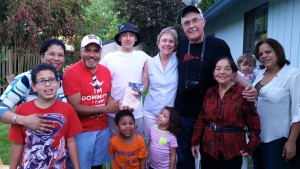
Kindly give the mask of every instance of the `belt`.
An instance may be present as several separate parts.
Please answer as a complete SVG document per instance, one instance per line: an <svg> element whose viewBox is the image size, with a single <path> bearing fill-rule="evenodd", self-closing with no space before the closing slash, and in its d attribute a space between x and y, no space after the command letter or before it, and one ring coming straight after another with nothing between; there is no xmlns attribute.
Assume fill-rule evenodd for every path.
<svg viewBox="0 0 300 169"><path fill-rule="evenodd" d="M237 132L245 132L245 130L241 128L233 128L225 127L217 126L213 124L209 124L208 127L209 129L215 132L234 132L232 133Z"/></svg>

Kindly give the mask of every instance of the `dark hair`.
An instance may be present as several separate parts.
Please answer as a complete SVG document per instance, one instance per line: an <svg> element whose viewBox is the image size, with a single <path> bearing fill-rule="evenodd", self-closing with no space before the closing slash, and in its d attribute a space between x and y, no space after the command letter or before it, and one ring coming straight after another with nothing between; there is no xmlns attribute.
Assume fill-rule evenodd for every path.
<svg viewBox="0 0 300 169"><path fill-rule="evenodd" d="M236 67L234 60L230 57L226 56L222 56L218 58L213 62L213 72L215 70L217 63L221 60L227 60L228 61L233 72L236 73L238 70L237 65Z"/></svg>
<svg viewBox="0 0 300 169"><path fill-rule="evenodd" d="M125 116L129 116L132 117L132 118L134 121L135 122L134 116L132 112L129 110L121 110L116 114L115 119L115 123L118 124L119 124L120 119Z"/></svg>
<svg viewBox="0 0 300 169"><path fill-rule="evenodd" d="M169 128L168 126L167 130L175 135L177 135L179 133L180 127L180 118L179 114L176 110L176 109L172 107L167 107L166 105L163 109L164 111L164 109L169 111Z"/></svg>
<svg viewBox="0 0 300 169"><path fill-rule="evenodd" d="M290 63L291 62L287 60L285 54L284 49L280 43L276 40L271 38L266 38L257 43L255 47L254 52L256 59L259 60L259 47L263 44L268 44L275 52L278 58L277 61L278 66L281 68L286 64L289 65ZM264 69L265 67L262 65L260 65L260 69Z"/></svg>
<svg viewBox="0 0 300 169"><path fill-rule="evenodd" d="M246 53L244 54L238 58L237 63L238 68L240 69L240 67L241 63L245 61L245 64L249 64L252 63L255 68L256 66L256 58L252 55L254 54Z"/></svg>
<svg viewBox="0 0 300 169"><path fill-rule="evenodd" d="M40 55L42 56L48 49L51 45L57 45L62 47L64 51L64 55L66 52L66 48L64 43L63 42L63 41L56 39L49 39L45 41L44 41L40 49Z"/></svg>
<svg viewBox="0 0 300 169"><path fill-rule="evenodd" d="M32 83L35 83L36 81L36 77L38 72L39 73L41 71L48 70L54 73L56 80L58 80L58 77L56 69L50 64L44 63L42 63L37 65L32 69L31 73L31 77Z"/></svg>

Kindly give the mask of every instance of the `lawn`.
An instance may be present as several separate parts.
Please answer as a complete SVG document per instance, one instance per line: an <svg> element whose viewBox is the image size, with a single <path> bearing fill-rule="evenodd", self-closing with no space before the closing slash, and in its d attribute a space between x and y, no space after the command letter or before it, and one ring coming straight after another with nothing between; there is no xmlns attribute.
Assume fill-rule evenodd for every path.
<svg viewBox="0 0 300 169"><path fill-rule="evenodd" d="M7 165L8 164L9 164L10 151L11 143L12 142L8 141L7 136L10 126L11 125L4 124L0 122L0 156L2 160L3 164Z"/></svg>

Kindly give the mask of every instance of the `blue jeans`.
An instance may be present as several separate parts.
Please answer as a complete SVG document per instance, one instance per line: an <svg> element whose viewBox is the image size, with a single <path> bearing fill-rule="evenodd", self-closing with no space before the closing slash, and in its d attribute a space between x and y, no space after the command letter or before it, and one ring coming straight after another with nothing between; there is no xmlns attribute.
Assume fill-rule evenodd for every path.
<svg viewBox="0 0 300 169"><path fill-rule="evenodd" d="M273 141L267 143L263 143L263 141L254 152L252 156L253 157L254 169L281 169L284 161L284 159L282 156L283 147L288 138L284 138L277 139Z"/></svg>
<svg viewBox="0 0 300 169"><path fill-rule="evenodd" d="M191 149L191 139L193 131L193 127L196 120L197 119L191 118L181 117L180 120L181 124L180 128L181 127L180 133L177 138L178 145L177 150L178 161L177 162L177 169L195 169L195 159L192 154Z"/></svg>

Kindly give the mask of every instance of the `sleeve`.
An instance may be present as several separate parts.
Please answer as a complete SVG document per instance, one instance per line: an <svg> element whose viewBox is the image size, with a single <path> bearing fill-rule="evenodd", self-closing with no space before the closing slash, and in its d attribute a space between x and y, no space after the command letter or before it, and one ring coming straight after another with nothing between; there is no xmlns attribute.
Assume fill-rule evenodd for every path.
<svg viewBox="0 0 300 169"><path fill-rule="evenodd" d="M300 73L298 70L297 73L292 76L293 78L292 82L289 89L291 98L291 106L292 122L290 123L295 123L300 121L300 87L299 89L300 83Z"/></svg>
<svg viewBox="0 0 300 169"><path fill-rule="evenodd" d="M170 138L170 148L174 148L178 147L178 145L176 137L172 134Z"/></svg>
<svg viewBox="0 0 300 169"><path fill-rule="evenodd" d="M100 64L106 67L108 66L107 61L107 57L108 57L112 54L110 53L106 54L100 61Z"/></svg>
<svg viewBox="0 0 300 169"><path fill-rule="evenodd" d="M0 117L6 112L13 109L14 107L20 103L25 96L26 92L29 90L30 86L30 82L27 76L23 75L25 74L25 72L22 76L20 75L15 78L8 86L4 92L1 96L0 101Z"/></svg>
<svg viewBox="0 0 300 169"><path fill-rule="evenodd" d="M113 136L110 140L108 152L108 154L114 154L113 141Z"/></svg>
<svg viewBox="0 0 300 169"><path fill-rule="evenodd" d="M73 72L72 68L69 68L64 72L63 77L63 89L65 93L66 96L72 95L77 93L81 91L80 84L78 81L78 78L74 71Z"/></svg>
<svg viewBox="0 0 300 169"><path fill-rule="evenodd" d="M204 119L205 113L204 114L205 109L206 99L207 92L205 96L204 98L203 105L200 113L199 114L198 118L194 125L193 130L193 134L191 140L191 146L195 146L199 144L198 143L202 140L201 139L203 136L205 125L205 117ZM206 91L208 92L210 91Z"/></svg>
<svg viewBox="0 0 300 169"><path fill-rule="evenodd" d="M249 134L248 137L249 137L249 141L247 145L246 146L246 151L251 155L258 145L259 145L260 141L260 123L259 116L257 112L256 107L254 102L250 102L245 99L244 98L244 103L242 107L242 113L243 111L246 118L246 122Z"/></svg>
<svg viewBox="0 0 300 169"><path fill-rule="evenodd" d="M58 73L58 77L60 80L60 85L58 90L57 91L57 98L62 101L65 102L67 102L63 89L62 82L62 75Z"/></svg>
<svg viewBox="0 0 300 169"><path fill-rule="evenodd" d="M138 158L141 159L148 157L147 156L147 152L144 139L140 136L139 137L139 143Z"/></svg>
<svg viewBox="0 0 300 169"><path fill-rule="evenodd" d="M10 140L12 142L21 143L19 144L24 144L25 142L25 135L23 133L24 127L16 124L12 124L9 131L8 136L8 140ZM22 109L22 105L18 106L15 112L18 114L20 114L20 109Z"/></svg>
<svg viewBox="0 0 300 169"><path fill-rule="evenodd" d="M71 105L68 104L68 110L70 115L68 119L68 124L67 135L66 137L68 138L73 137L77 134L83 131L83 129L77 114Z"/></svg>

